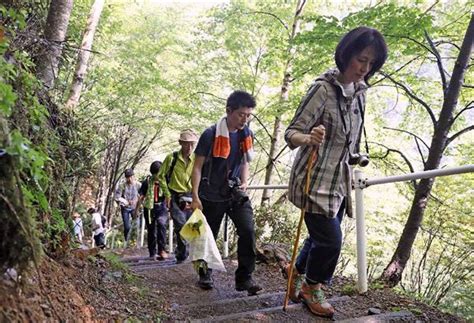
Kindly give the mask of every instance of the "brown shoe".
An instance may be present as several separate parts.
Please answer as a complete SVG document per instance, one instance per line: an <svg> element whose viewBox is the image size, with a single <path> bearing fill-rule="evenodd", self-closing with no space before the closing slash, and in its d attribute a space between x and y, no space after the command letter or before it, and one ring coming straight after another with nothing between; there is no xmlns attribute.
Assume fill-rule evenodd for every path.
<svg viewBox="0 0 474 323"><path fill-rule="evenodd" d="M159 257L161 260L165 260L165 259L169 258L169 256L167 252L163 250L159 252Z"/></svg>
<svg viewBox="0 0 474 323"><path fill-rule="evenodd" d="M335 310L325 299L323 290L321 288L321 284L308 284L304 281L299 292L299 296L303 302L309 309L313 314L326 317L333 317Z"/></svg>
<svg viewBox="0 0 474 323"><path fill-rule="evenodd" d="M301 301L298 294L301 287L303 281L304 275L299 274L298 270L294 267L293 266L292 278L291 276L289 291L289 297L292 302L296 303L300 303ZM290 270L290 264L286 264L288 265L284 268L284 272L286 279L288 279Z"/></svg>

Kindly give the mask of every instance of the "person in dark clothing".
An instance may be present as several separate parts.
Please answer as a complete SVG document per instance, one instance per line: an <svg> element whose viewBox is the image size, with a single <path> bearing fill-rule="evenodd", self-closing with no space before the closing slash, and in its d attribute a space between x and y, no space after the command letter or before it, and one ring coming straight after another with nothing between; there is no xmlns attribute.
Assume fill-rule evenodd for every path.
<svg viewBox="0 0 474 323"><path fill-rule="evenodd" d="M144 216L147 229L149 255L151 259L160 260L168 259L168 254L165 249L166 240L167 210L165 203L163 194L158 181L158 173L162 164L160 161L154 161L150 167L150 171L151 175L146 178L141 184L139 191L140 196L140 200L143 204L144 208Z"/></svg>
<svg viewBox="0 0 474 323"><path fill-rule="evenodd" d="M256 260L254 219L252 206L248 198L245 194L249 172L249 163L253 156L253 135L247 124L256 105L255 100L249 93L242 91L235 91L228 97L226 107L226 116L220 119L217 124L207 129L202 133L195 151L195 162L192 175L192 203L190 207L202 209L216 240L224 214L228 214L235 226L239 237L237 249L238 259L238 267L235 273L235 287L237 291L246 291L250 294L256 294L261 288L252 278ZM212 268L207 268L206 262L202 261L198 268L199 279L198 284L202 289L209 289L213 287Z"/></svg>

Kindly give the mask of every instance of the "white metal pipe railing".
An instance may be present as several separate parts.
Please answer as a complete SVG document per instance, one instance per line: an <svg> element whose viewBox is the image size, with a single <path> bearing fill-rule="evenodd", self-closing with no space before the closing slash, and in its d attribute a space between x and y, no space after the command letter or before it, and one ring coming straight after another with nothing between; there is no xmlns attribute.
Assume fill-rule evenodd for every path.
<svg viewBox="0 0 474 323"><path fill-rule="evenodd" d="M356 225L357 247L358 286L359 293L365 293L367 290L367 271L366 248L366 235L365 220L363 198L363 189L371 186L389 183L425 178L431 178L465 173L474 172L474 165L470 164L457 167L424 171L407 174L369 179L363 177L363 173L358 168L354 172L354 185L356 201ZM247 187L247 189L288 189L287 185L252 185Z"/></svg>
<svg viewBox="0 0 474 323"><path fill-rule="evenodd" d="M168 242L169 252L172 253L174 252L173 245L174 227L173 219L171 217L170 213L168 213L169 222L168 235Z"/></svg>
<svg viewBox="0 0 474 323"><path fill-rule="evenodd" d="M391 176L385 177L381 177L370 179L366 179L361 182L361 186L362 184L366 185L363 188L370 186L388 183L413 180L417 179L428 178L458 174L472 172L474 172L474 165L465 165L463 166L455 167L451 168L439 169L416 172L408 174Z"/></svg>
<svg viewBox="0 0 474 323"><path fill-rule="evenodd" d="M355 185L356 211L356 242L357 250L356 248L357 262L358 284L358 288L359 292L363 292L367 291L367 275L366 238L366 231L364 211L364 203L356 203L363 200L363 188ZM354 173L354 182L360 182L363 174L360 170L356 169Z"/></svg>

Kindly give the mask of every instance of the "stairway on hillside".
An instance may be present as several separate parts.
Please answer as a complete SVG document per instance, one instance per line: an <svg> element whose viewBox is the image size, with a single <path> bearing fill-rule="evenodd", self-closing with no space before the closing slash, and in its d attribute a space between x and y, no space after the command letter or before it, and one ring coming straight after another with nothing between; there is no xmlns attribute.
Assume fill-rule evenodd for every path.
<svg viewBox="0 0 474 323"><path fill-rule="evenodd" d="M285 311L281 310L285 294L286 282L282 277L277 266L258 265L253 277L265 288L258 295L248 296L246 292L237 292L234 288L233 273L236 267L236 261L228 260L224 261L228 272L214 272L214 278L215 288L209 291L201 290L196 284L197 277L190 262L177 265L171 254L169 259L162 261L151 260L144 256L131 256L122 258L123 262L129 266L132 271L141 276L148 282L151 289L156 291L168 301L169 307L165 309L165 320L183 320L197 322L220 322L265 321L319 322L328 321L351 322L416 322L413 314L407 311L387 312L368 316L367 311L371 304L364 302L363 296L347 296L329 295L328 300L336 307L336 313L333 319L322 318L312 315L304 305L290 303Z"/></svg>

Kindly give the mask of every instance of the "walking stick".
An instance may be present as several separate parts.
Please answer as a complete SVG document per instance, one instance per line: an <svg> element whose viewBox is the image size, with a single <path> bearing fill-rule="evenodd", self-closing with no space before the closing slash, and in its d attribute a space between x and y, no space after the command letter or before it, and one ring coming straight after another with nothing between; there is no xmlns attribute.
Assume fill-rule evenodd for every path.
<svg viewBox="0 0 474 323"><path fill-rule="evenodd" d="M301 208L301 213L297 229L296 237L294 243L293 249L287 281L287 289L285 297L283 307L284 312L288 304L290 287L291 283L291 278L292 278L295 261L298 245L299 240L301 232L301 227L303 222L305 211L306 211L310 180L310 172L313 166L313 164L317 159L317 152L316 147L313 147L311 154L308 160L306 174L306 180L304 192L305 196L304 204L302 210Z"/></svg>

